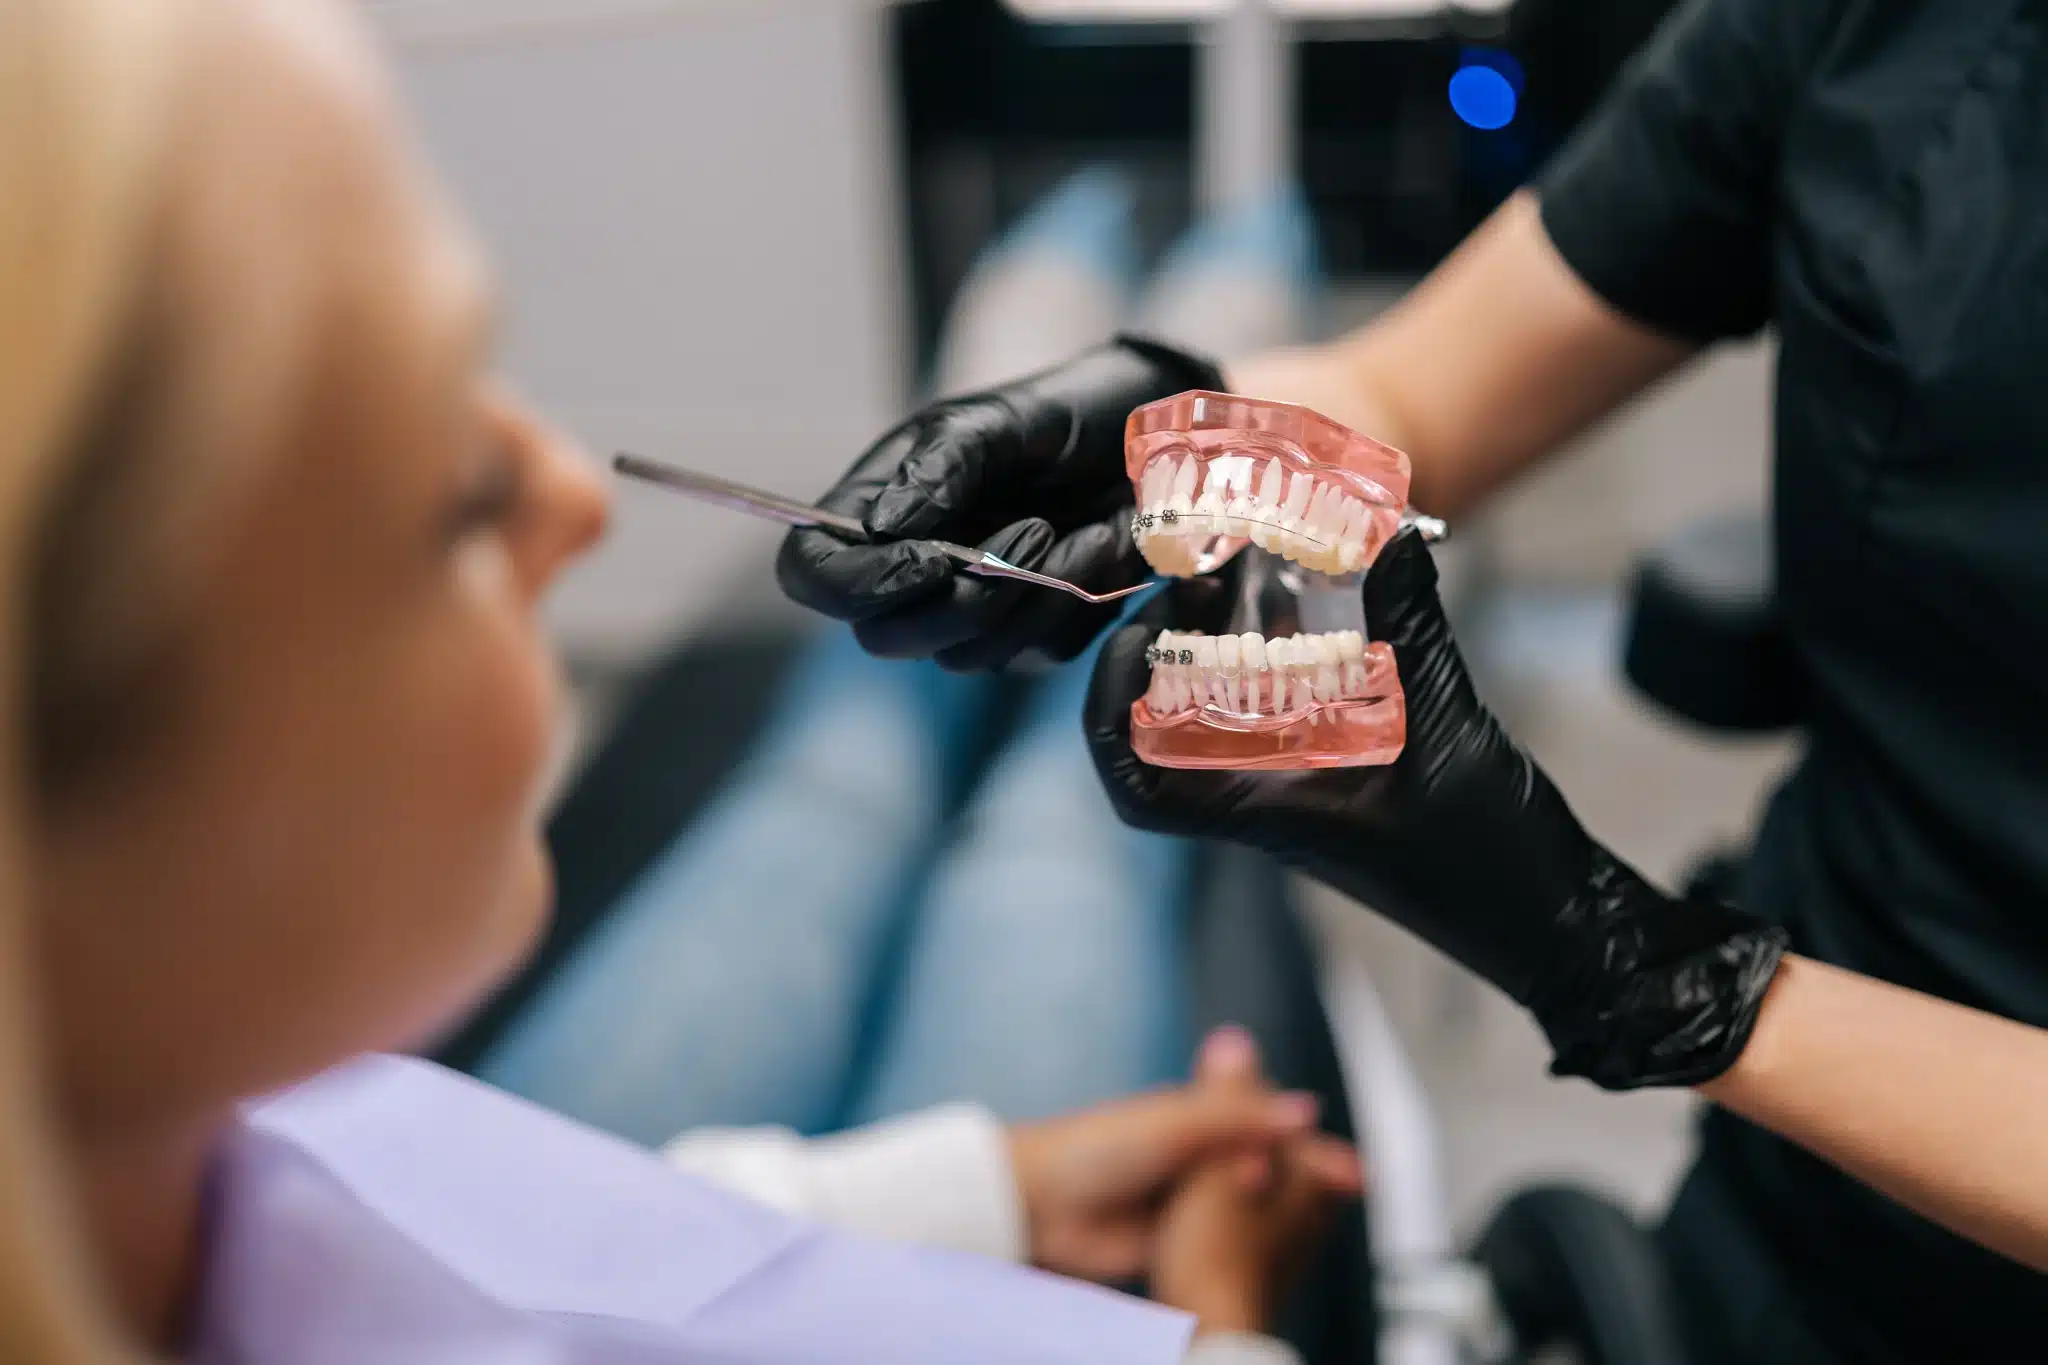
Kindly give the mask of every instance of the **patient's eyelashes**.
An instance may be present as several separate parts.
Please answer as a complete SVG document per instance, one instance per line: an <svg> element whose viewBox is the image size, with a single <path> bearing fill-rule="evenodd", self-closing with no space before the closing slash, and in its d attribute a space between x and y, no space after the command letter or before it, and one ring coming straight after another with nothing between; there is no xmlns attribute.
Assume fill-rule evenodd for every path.
<svg viewBox="0 0 2048 1365"><path fill-rule="evenodd" d="M506 438L494 434L448 510L446 521L447 535L452 542L478 531L498 528L510 522L523 507L527 492L526 465Z"/></svg>

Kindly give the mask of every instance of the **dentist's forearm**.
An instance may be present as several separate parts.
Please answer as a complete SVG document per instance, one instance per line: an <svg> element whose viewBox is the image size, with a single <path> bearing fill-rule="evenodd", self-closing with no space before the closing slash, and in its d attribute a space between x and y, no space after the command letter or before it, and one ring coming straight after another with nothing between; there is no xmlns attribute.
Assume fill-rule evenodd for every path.
<svg viewBox="0 0 2048 1365"><path fill-rule="evenodd" d="M1797 957L1786 957L1770 989L1749 1044L1732 1069L1699 1089L1706 1097L1809 1150L1931 1220L2036 1270L2048 1270L2048 1032Z"/></svg>
<svg viewBox="0 0 2048 1365"><path fill-rule="evenodd" d="M1533 192L1523 191L1502 206L1404 299L1369 325L1332 343L1252 356L1226 366L1226 379L1235 392L1304 405L1409 453L1414 463L1412 500L1425 511L1453 518L1687 359L1696 348L1650 331L1615 312L1583 283L1549 242Z"/></svg>

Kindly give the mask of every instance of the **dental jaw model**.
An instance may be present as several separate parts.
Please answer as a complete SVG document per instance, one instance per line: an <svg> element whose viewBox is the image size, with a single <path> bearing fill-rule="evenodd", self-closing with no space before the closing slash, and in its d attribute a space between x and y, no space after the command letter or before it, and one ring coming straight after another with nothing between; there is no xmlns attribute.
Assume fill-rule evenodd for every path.
<svg viewBox="0 0 2048 1365"><path fill-rule="evenodd" d="M1192 578L1246 554L1229 634L1163 632L1151 649L1152 686L1133 706L1132 746L1142 760L1163 768L1302 769L1389 763L1405 743L1405 709L1390 647L1364 638L1360 576L1399 527L1410 477L1407 457L1304 408L1207 392L1190 392L1136 410L1126 425L1126 464L1138 499L1132 529L1140 552L1161 575Z"/></svg>

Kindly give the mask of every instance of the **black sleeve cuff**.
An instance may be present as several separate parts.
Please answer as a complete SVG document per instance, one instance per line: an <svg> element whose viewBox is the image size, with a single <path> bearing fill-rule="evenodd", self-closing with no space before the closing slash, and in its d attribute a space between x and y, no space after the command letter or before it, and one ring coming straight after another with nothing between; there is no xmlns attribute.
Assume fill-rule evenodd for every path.
<svg viewBox="0 0 2048 1365"><path fill-rule="evenodd" d="M1543 227L1570 268L1614 309L1655 330L1700 343L1756 332L1768 321L1775 305L1771 253L1781 194L1781 163L1786 124L1807 78L1816 44L1833 22L1832 0L1693 0L1675 11L1625 70L1596 111L1545 169L1538 182Z"/></svg>

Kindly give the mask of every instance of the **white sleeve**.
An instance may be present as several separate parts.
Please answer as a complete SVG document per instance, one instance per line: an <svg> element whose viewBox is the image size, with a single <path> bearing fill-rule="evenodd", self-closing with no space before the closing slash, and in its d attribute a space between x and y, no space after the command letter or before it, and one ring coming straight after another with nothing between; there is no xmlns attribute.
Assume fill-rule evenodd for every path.
<svg viewBox="0 0 2048 1365"><path fill-rule="evenodd" d="M672 1141L663 1153L673 1165L770 1206L864 1234L1018 1261L1026 1258L1025 1232L1004 1128L992 1114L974 1105L947 1105L821 1139L806 1140L783 1128L693 1130Z"/></svg>
<svg viewBox="0 0 2048 1365"><path fill-rule="evenodd" d="M1254 1334L1220 1334L1196 1338L1184 1358L1185 1365L1302 1365L1300 1357L1289 1345L1275 1338Z"/></svg>
<svg viewBox="0 0 2048 1365"><path fill-rule="evenodd" d="M806 1140L783 1128L703 1129L683 1134L663 1150L671 1165L777 1209L868 1235L970 1252L1019 1263L1026 1258L1025 1232L1004 1127L992 1114L974 1105L946 1105L826 1138ZM1186 1365L1302 1365L1294 1350L1275 1339L1248 1333L1198 1338L1185 1357Z"/></svg>

